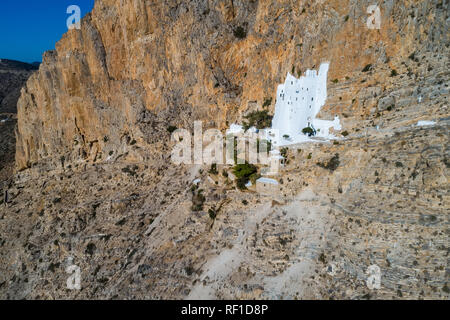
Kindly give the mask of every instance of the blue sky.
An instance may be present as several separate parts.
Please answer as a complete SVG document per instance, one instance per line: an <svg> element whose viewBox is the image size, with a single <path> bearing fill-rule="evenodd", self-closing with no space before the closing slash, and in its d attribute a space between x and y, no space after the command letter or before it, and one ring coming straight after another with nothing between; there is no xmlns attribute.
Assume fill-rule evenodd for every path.
<svg viewBox="0 0 450 320"><path fill-rule="evenodd" d="M42 61L42 55L45 51L54 49L56 43L67 30L66 22L70 14L66 13L68 6L73 5L78 5L81 10L81 17L92 10L94 4L94 0L0 0L0 58L16 60L28 62Z"/></svg>

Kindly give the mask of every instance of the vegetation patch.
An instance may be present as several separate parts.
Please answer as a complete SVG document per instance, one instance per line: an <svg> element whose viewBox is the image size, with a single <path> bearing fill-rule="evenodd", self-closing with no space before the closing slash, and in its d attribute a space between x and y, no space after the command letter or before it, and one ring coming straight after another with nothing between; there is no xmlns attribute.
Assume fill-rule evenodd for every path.
<svg viewBox="0 0 450 320"><path fill-rule="evenodd" d="M258 129L263 129L271 126L273 115L269 115L268 110L262 110L260 111L254 111L250 113L244 117L247 121L243 121L243 126L244 130L247 130L252 127L256 127Z"/></svg>
<svg viewBox="0 0 450 320"><path fill-rule="evenodd" d="M235 37L239 39L243 39L246 38L247 34L246 30L241 26L237 26L239 27L235 28L233 32Z"/></svg>
<svg viewBox="0 0 450 320"><path fill-rule="evenodd" d="M302 129L302 133L311 137L311 136L315 136L313 135L315 134L313 129L310 127L306 127Z"/></svg>
<svg viewBox="0 0 450 320"><path fill-rule="evenodd" d="M270 98L266 98L264 102L262 107L264 108L269 107L272 103L272 97L268 97Z"/></svg>
<svg viewBox="0 0 450 320"><path fill-rule="evenodd" d="M169 133L173 133L176 129L177 131L177 127L176 126L172 126L172 125L167 128L167 129Z"/></svg>
<svg viewBox="0 0 450 320"><path fill-rule="evenodd" d="M257 181L256 180L258 176L257 171L257 167L252 164L244 163L246 164L238 164L233 168L233 172L236 177L236 185L240 190L244 190L246 189L245 185L251 180Z"/></svg>
<svg viewBox="0 0 450 320"><path fill-rule="evenodd" d="M193 194L192 200L193 204L191 209L195 212L202 211L204 206L204 203L206 200L205 196L201 193L203 193L203 190L201 189L197 190L198 186L193 185L191 189L191 190Z"/></svg>
<svg viewBox="0 0 450 320"><path fill-rule="evenodd" d="M214 163L212 164L211 165L211 166L208 172L209 173L213 175L217 175L218 173L217 166L218 165Z"/></svg>
<svg viewBox="0 0 450 320"><path fill-rule="evenodd" d="M318 166L331 171L331 172L335 171L338 167L340 163L339 156L340 155L336 153L328 162L324 163L318 162L317 164Z"/></svg>
<svg viewBox="0 0 450 320"><path fill-rule="evenodd" d="M216 212L215 208L210 208L208 211L208 212L210 219L215 220L217 216L217 212Z"/></svg>
<svg viewBox="0 0 450 320"><path fill-rule="evenodd" d="M369 64L365 66L362 70L362 72L367 72L371 70L372 68L372 64Z"/></svg>
<svg viewBox="0 0 450 320"><path fill-rule="evenodd" d="M137 169L138 171L138 166L136 165L132 166L128 166L122 169L122 172L126 173L130 176L135 176L136 174Z"/></svg>
<svg viewBox="0 0 450 320"><path fill-rule="evenodd" d="M85 253L86 253L92 256L94 253L96 249L96 247L94 243L89 243L86 248Z"/></svg>

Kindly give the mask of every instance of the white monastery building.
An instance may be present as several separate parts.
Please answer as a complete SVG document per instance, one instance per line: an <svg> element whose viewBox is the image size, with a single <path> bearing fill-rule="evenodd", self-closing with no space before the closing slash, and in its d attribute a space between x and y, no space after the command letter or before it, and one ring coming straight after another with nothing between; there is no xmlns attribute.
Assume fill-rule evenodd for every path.
<svg viewBox="0 0 450 320"><path fill-rule="evenodd" d="M316 131L316 136L328 139L334 138L334 136L329 134L329 130L332 126L336 130L341 130L339 118L335 117L334 121L315 119L322 106L325 104L327 96L327 76L329 68L329 63L324 63L320 66L318 74L316 70L307 70L305 74L298 79L289 73L288 74L284 84L280 84L277 89L277 94L274 117L272 123L272 128L268 130L269 138L275 136L279 139L272 139L275 145L279 146L303 142L312 141L302 133L303 128L310 127ZM277 134L273 134L278 130Z"/></svg>
<svg viewBox="0 0 450 320"><path fill-rule="evenodd" d="M322 63L318 72L315 70L307 70L304 75L298 79L289 73L288 74L284 84L280 84L277 89L277 93L274 116L272 122L272 127L262 130L261 134L272 143L272 150L270 153L268 164L269 168L262 173L267 176L277 175L280 167L283 166L285 159L280 155L279 148L288 145L307 142L316 142L325 141L337 138L330 133L330 129L338 130L342 129L339 118L336 116L333 121L318 119L316 117L325 103L327 98L327 78L329 67L329 63ZM242 126L236 124L232 124L225 134L236 136L241 136L245 135L245 131ZM264 180L259 181L259 188L272 192L278 187L270 180ZM308 127L313 130L315 138L312 138L301 131ZM260 131L253 127L247 130L252 133L256 133Z"/></svg>

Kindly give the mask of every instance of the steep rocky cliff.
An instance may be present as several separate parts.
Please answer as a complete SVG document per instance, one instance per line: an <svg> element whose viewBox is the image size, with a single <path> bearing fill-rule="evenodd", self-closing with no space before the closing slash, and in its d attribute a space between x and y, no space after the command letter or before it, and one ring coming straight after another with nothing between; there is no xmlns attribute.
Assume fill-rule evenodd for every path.
<svg viewBox="0 0 450 320"><path fill-rule="evenodd" d="M100 0L82 22L80 30L71 30L56 44L56 51L46 53L40 70L29 79L19 101L16 161L18 172L12 185L6 187L10 198L0 211L1 249L0 293L7 298L208 298L448 298L448 258L449 76L448 1L382 1L380 30L367 28L369 1L238 1L234 0L150 1ZM169 162L171 145L168 126L191 129L195 120L204 120L204 126L223 129L272 98L271 112L275 99L276 85L283 82L288 71L299 75L308 68L317 68L322 61L329 61L328 99L319 116L325 119L341 118L345 138L333 144L305 144L289 149L287 166L280 172L281 194L273 197L236 190L225 176L207 173L207 166L175 166ZM82 290L67 290L65 268L69 257L82 268ZM205 194L204 210L192 213L192 183L198 177ZM371 291L366 285L368 266L376 264L381 268L381 289ZM331 170L324 164L338 153L339 165ZM433 120L433 126L417 126L418 120Z"/></svg>
<svg viewBox="0 0 450 320"><path fill-rule="evenodd" d="M369 30L366 25L369 1L180 1L97 1L93 11L83 21L81 30L71 30L56 44L56 51L46 53L40 70L28 83L19 105L17 164L20 170L46 158L89 159L93 161L104 159L110 151L128 150L127 141L136 140L139 145L167 140L166 127L170 124L189 128L193 119L203 119L220 128L239 117L241 112L262 104L267 97L274 97L277 83L282 83L288 71L301 72L318 65L322 61L330 61L329 79L340 81L332 85L325 114L347 114L347 127L361 126L360 121L394 104L403 109L415 109L413 100L428 77L440 77L448 62L448 4L443 1L385 1L382 8L382 29ZM442 85L426 95L433 97L446 87ZM404 89L403 82L416 82ZM394 69L400 76L389 77ZM361 71L370 64L367 74ZM396 93L402 87L404 92Z"/></svg>

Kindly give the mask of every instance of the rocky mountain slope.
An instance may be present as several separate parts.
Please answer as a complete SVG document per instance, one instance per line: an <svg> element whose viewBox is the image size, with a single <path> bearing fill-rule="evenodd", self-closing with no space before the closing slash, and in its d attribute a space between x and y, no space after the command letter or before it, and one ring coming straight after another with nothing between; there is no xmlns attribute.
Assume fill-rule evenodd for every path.
<svg viewBox="0 0 450 320"><path fill-rule="evenodd" d="M0 297L12 299L31 298L307 298L338 299L384 298L448 298L449 120L449 45L448 32L449 10L447 1L383 1L381 7L381 29L367 29L369 1L238 1L234 0L142 1L98 0L92 13L83 18L81 30L70 30L56 46L56 51L46 53L40 69L29 79L19 101L16 159L17 173L0 190L9 194L0 211ZM319 116L325 119L340 116L344 134L337 143L298 144L287 151L288 162L278 177L282 187L278 195L267 196L251 191L239 191L222 170L230 171L231 167L219 167L219 174L208 173L209 166L174 165L170 161L170 126L192 129L194 120L204 120L204 127L224 129L273 98L268 110L273 112L277 84L282 83L288 71L298 74L325 61L330 62L327 102ZM68 290L66 284L69 260L81 267L82 290ZM366 286L367 270L373 264L381 269L381 288L373 291ZM203 210L193 211L193 203L198 200L199 189L203 189ZM323 166L338 153L338 167ZM434 121L430 126L416 126L419 120ZM196 178L202 179L198 188L191 183Z"/></svg>
<svg viewBox="0 0 450 320"><path fill-rule="evenodd" d="M14 129L17 122L17 118L15 114L17 111L17 102L20 96L21 89L25 84L27 80L33 72L37 70L38 66L12 60L0 59L0 181L8 180L12 174L14 169L15 141L15 134Z"/></svg>
<svg viewBox="0 0 450 320"><path fill-rule="evenodd" d="M0 59L0 113L17 113L17 102L20 96L21 89L27 80L34 71L38 69L38 66L17 61L4 59Z"/></svg>

